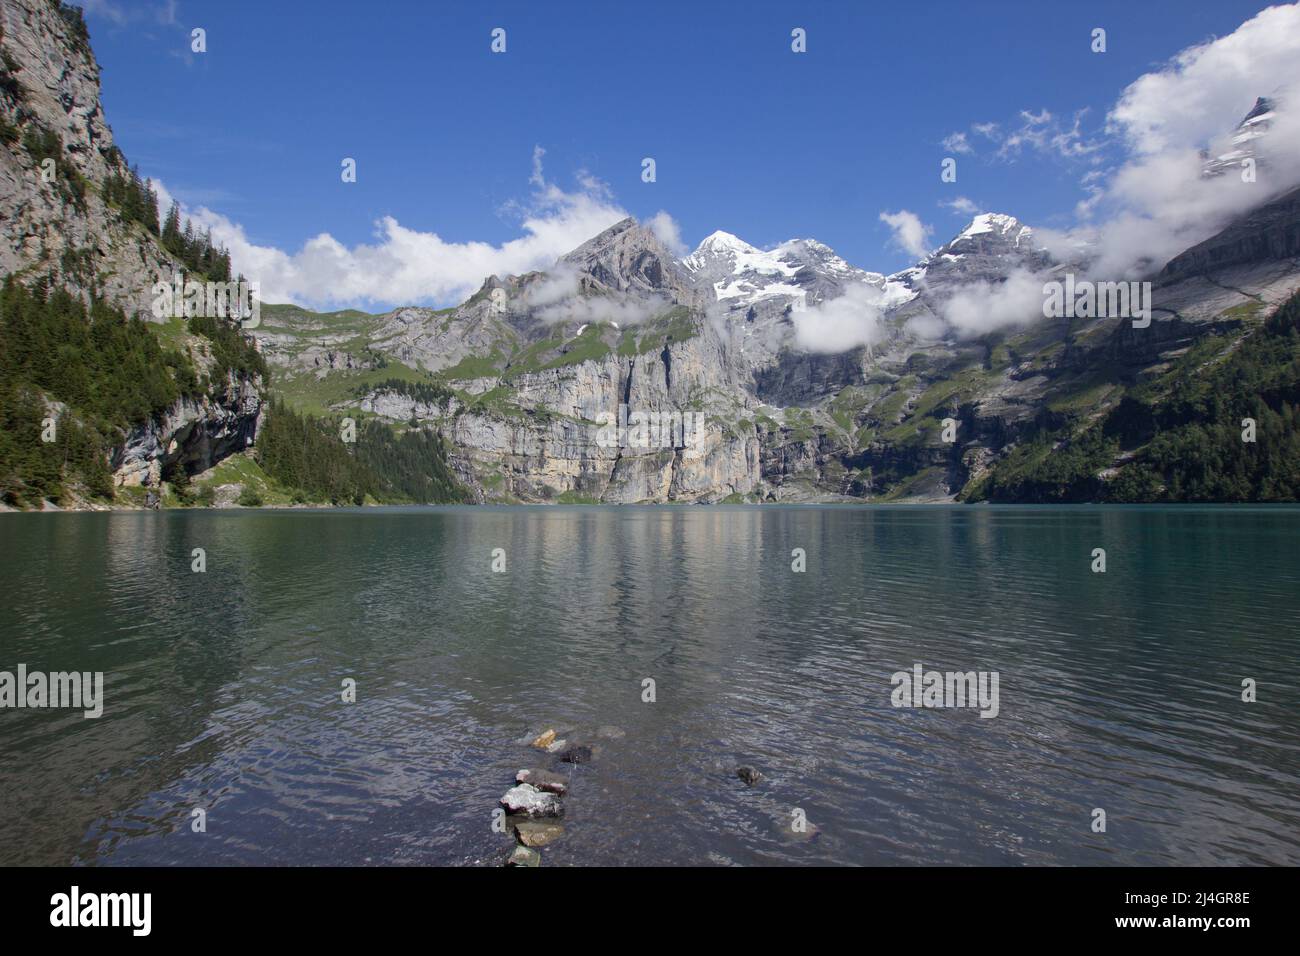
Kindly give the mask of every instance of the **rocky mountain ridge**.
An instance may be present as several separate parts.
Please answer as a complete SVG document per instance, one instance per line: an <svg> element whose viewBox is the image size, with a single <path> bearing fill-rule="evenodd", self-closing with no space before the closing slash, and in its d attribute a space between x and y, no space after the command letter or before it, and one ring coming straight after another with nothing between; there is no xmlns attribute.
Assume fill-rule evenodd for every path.
<svg viewBox="0 0 1300 956"><path fill-rule="evenodd" d="M1019 269L1037 273L1061 268L1025 225L1009 215L983 214L915 266L889 277L854 268L815 240L796 240L764 252L727 233L715 232L679 263L645 227L626 219L559 260L554 273L490 279L465 305L446 311L400 309L350 328L355 340L383 352L384 335L399 320L408 331L398 354L411 383L384 381L378 369L357 374L353 392L329 405L338 412L353 406L391 422L420 421L444 429L459 473L482 500L671 501L953 500L976 491L989 470L1038 429L1088 419L1114 406L1132 384L1165 373L1191 343L1209 335L1230 339L1249 332L1253 321L1300 287L1300 269L1289 241L1297 220L1292 198L1271 202L1202 245L1207 249L1174 260L1158 282L1153 324L1145 335L1115 317L1052 322L1034 318L989 335L920 337L917 320L938 321L949 295L974 283L998 284ZM840 299L854 284L875 290L881 336L877 344L824 354L798 348L794 333L802 311ZM614 447L598 442L601 422L623 410L651 415L701 413L709 425L693 447ZM327 382L336 371L302 365L310 351L278 356L267 347L290 394L303 376ZM269 341L280 335L276 324L312 321L307 313L286 310L257 333ZM942 441L942 420L957 422L958 441ZM420 382L436 388L436 398L417 397Z"/></svg>

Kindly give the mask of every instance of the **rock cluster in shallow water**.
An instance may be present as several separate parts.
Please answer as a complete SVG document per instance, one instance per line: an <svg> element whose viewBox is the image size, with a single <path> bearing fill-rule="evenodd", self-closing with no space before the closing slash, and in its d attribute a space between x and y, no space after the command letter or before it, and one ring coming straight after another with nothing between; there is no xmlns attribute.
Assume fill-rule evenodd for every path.
<svg viewBox="0 0 1300 956"><path fill-rule="evenodd" d="M564 835L564 827L558 820L564 813L563 798L569 794L572 779L551 769L528 768L517 771L514 785L501 797L500 804L506 811L506 827L515 835L516 843L504 865L536 867L542 862L539 849L555 842ZM571 744L552 727L539 734L516 741L553 755L556 759L555 767L590 763L601 745ZM617 739L625 735L621 729L603 726L595 736L605 739Z"/></svg>

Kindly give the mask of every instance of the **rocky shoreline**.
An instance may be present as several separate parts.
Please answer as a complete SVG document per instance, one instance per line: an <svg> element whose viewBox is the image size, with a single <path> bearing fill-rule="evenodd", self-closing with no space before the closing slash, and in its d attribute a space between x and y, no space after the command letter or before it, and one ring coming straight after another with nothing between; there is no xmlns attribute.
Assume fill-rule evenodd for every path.
<svg viewBox="0 0 1300 956"><path fill-rule="evenodd" d="M223 504L210 507L154 507L136 504L113 504L79 501L63 507L45 499L41 508L18 508L0 502L0 513L37 514L47 513L128 512L194 512L244 510L253 511L278 510L327 510L339 507L328 503L303 503L249 506L234 504Z"/></svg>
<svg viewBox="0 0 1300 956"><path fill-rule="evenodd" d="M38 508L18 508L0 502L0 513L39 514L43 513L132 512L284 511L289 510L355 510L357 506L340 506L327 503L302 503L268 504L253 506L225 503L210 506L168 507L79 501L63 507L47 500ZM963 504L946 498L908 498L886 501L875 501L868 499L838 499L776 502L772 501L741 502L655 501L619 503L620 508L624 505L666 507L683 506L720 507L755 506L773 507L818 505L843 505L851 507L893 505L923 506ZM370 508L401 507L454 507L473 508L485 505L497 507L606 507L614 504L607 502L472 502L439 504L369 504L359 507Z"/></svg>

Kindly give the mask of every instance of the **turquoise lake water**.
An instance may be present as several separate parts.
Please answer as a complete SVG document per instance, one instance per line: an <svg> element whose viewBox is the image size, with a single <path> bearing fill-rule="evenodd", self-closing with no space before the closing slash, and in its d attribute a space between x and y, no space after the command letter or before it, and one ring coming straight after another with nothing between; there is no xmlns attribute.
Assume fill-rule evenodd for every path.
<svg viewBox="0 0 1300 956"><path fill-rule="evenodd" d="M0 708L0 864L501 864L512 841L492 828L492 811L520 768L556 766L525 740L550 726L597 749L593 760L572 771L562 839L542 850L544 864L1300 864L1300 509L1243 507L658 507L457 508L0 515L0 670L104 672L104 713L97 721L70 710ZM984 720L974 708L894 708L890 675L919 663L929 670L998 672L999 715ZM749 788L734 775L741 764L759 768L764 779ZM193 548L205 549L206 573L191 571ZM1092 572L1094 548L1106 550L1106 573ZM1095 808L1106 810L1106 832L1092 832ZM1257 701L1242 702L1244 679L1256 682ZM206 812L206 833L193 832L194 809ZM804 549L806 571L792 571L793 549ZM346 679L356 681L356 703L341 700ZM798 809L810 827L791 830Z"/></svg>

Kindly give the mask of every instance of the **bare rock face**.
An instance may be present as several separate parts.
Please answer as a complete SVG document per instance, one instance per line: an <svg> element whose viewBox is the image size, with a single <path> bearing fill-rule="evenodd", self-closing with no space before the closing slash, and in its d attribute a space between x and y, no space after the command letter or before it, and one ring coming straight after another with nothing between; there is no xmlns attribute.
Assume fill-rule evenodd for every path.
<svg viewBox="0 0 1300 956"><path fill-rule="evenodd" d="M95 292L130 315L150 317L151 285L173 273L173 260L139 226L124 222L117 211L104 203L97 188L86 188L75 202L69 179L73 172L98 188L110 173L126 171L101 108L99 69L88 44L49 0L3 0L3 51L17 93L0 93L0 116L20 132L18 139L0 148L0 273L28 271L35 274L53 274L60 283L86 293ZM42 180L40 165L24 146L24 135L47 130L56 136L61 152L59 174L51 183Z"/></svg>
<svg viewBox="0 0 1300 956"><path fill-rule="evenodd" d="M973 281L997 282L1003 280L1012 268L1022 268L1037 271L1051 264L1051 257L1037 242L1031 229L1013 217L1005 214L987 213L975 217L962 232L922 261L917 268L924 270L924 287L933 291Z"/></svg>
<svg viewBox="0 0 1300 956"><path fill-rule="evenodd" d="M487 355L498 342L515 338L515 332L503 319L503 314L492 303L490 292L495 286L493 276L474 298L456 309L440 311L424 308L402 307L384 315L376 325L373 341L375 347L395 356L404 362L431 371L437 371L455 366L465 358Z"/></svg>
<svg viewBox="0 0 1300 956"><path fill-rule="evenodd" d="M1242 326L1232 309L1278 303L1300 284L1300 261L1293 256L1296 211L1293 195L1263 208L1173 263L1156 288L1151 327L1140 334L1112 317L1070 324L1027 320L1023 327L976 339L950 334L922 340L910 331L911 322L936 318L944 297L972 282L995 285L1017 271L1070 268L1053 262L1029 229L1009 215L984 214L915 267L888 277L853 269L820 244L803 239L766 252L717 233L683 263L674 261L651 232L629 220L616 224L560 260L554 273L490 279L472 299L451 311L396 310L376 322L416 367L438 371L444 392L378 386L357 401L363 410L399 425L412 419L436 426L449 442L451 467L480 500L609 502L844 501L890 494L909 500L951 500L1041 427L1057 427L1065 419L1050 406L1098 371L1120 369L1126 381L1136 381L1203 334ZM799 349L793 340L796 302L817 305L858 282L880 295L882 337L876 344L824 355ZM610 442L601 425L635 413L672 414L699 414L702 426L691 440L639 443L624 435ZM941 442L937 428L945 418L961 424L957 443ZM540 297L558 278L565 291L557 298Z"/></svg>
<svg viewBox="0 0 1300 956"><path fill-rule="evenodd" d="M561 270L574 269L581 274L587 287L629 293L645 297L661 296L676 303L702 305L704 301L681 262L665 248L652 231L629 217L602 232L560 259L557 268Z"/></svg>
<svg viewBox="0 0 1300 956"><path fill-rule="evenodd" d="M151 286L160 279L171 280L177 263L143 226L127 221L100 197L107 177L129 173L124 159L116 148L101 106L99 70L76 8L63 9L51 0L1 0L4 85L0 86L0 117L12 135L0 145L0 274L18 273L25 278L48 277L84 297L97 296L127 313L153 320ZM261 381L231 377L209 395L180 401L155 419L130 431L110 457L117 485L158 488L163 470L176 462L191 472L201 471L253 442L262 412ZM40 139L51 143L53 166L43 166L28 145ZM200 371L210 372L212 362L205 347L186 346ZM52 179L41 174L48 167L55 170Z"/></svg>
<svg viewBox="0 0 1300 956"><path fill-rule="evenodd" d="M99 69L87 43L75 36L71 22L59 14L50 0L3 0L4 50L18 67L14 73L23 93L8 104L7 116L13 120L20 108L27 119L33 119L60 136L70 160L85 177L101 181L114 164L110 161L112 137L101 110Z"/></svg>
<svg viewBox="0 0 1300 956"><path fill-rule="evenodd" d="M111 462L116 484L121 487L157 487L167 466L177 462L191 473L203 472L225 458L253 444L262 411L262 396L255 382L231 377L227 382L227 392L221 400L206 395L200 400L183 399L162 416L132 430L119 448L115 449Z"/></svg>
<svg viewBox="0 0 1300 956"><path fill-rule="evenodd" d="M749 494L759 481L756 432L730 424L753 419L753 400L735 386L725 345L702 315L681 309L676 333L666 345L629 353L606 346L598 358L526 371L507 368L497 375L454 381L458 397L436 401L392 389L377 388L359 401L362 409L396 424L415 420L437 424L452 444L452 465L482 492L493 491L523 500L549 501L568 495L582 499L624 502L719 500L731 494ZM662 440L640 441L635 434L612 438L601 422L634 421L632 415L680 416L697 415L693 430ZM486 393L508 395L508 405L497 407L465 399ZM607 322L603 330L616 345L623 330ZM555 335L553 326L541 335Z"/></svg>
<svg viewBox="0 0 1300 956"><path fill-rule="evenodd" d="M1214 236L1196 245L1172 259L1159 274L1158 281L1165 284L1192 277L1220 274L1224 271L1269 261L1300 262L1300 189L1296 189L1246 215Z"/></svg>

